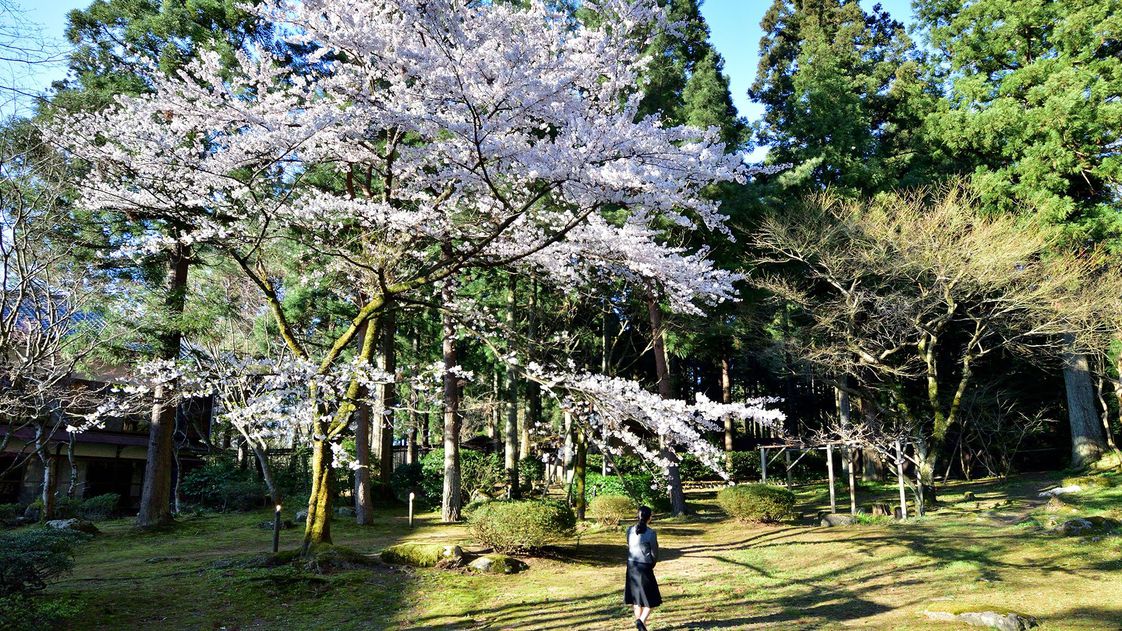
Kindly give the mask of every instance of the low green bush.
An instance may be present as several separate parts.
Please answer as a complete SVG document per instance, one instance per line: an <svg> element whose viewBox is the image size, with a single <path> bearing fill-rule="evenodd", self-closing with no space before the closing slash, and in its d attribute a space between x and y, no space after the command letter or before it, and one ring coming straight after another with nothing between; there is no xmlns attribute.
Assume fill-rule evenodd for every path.
<svg viewBox="0 0 1122 631"><path fill-rule="evenodd" d="M754 484L726 487L717 493L717 503L731 517L739 521L768 523L789 520L795 517L795 495L788 490L770 485Z"/></svg>
<svg viewBox="0 0 1122 631"><path fill-rule="evenodd" d="M77 516L88 520L95 521L107 519L115 514L120 501L120 495L115 493L110 493L91 497L84 500L78 505Z"/></svg>
<svg viewBox="0 0 1122 631"><path fill-rule="evenodd" d="M544 463L538 459L528 458L520 461L518 466L519 476L519 483L521 487L529 488L533 483L539 483L544 481L545 467Z"/></svg>
<svg viewBox="0 0 1122 631"><path fill-rule="evenodd" d="M491 547L497 552L514 553L530 553L556 541L571 537L575 532L576 519L572 509L565 503L552 500L523 500L519 501L492 501L481 506L470 515L469 524L472 534L484 545Z"/></svg>
<svg viewBox="0 0 1122 631"><path fill-rule="evenodd" d="M43 629L65 628L65 621L81 612L81 607L64 598L46 599L40 595L13 594L6 596L0 596L0 629L7 631L39 631Z"/></svg>
<svg viewBox="0 0 1122 631"><path fill-rule="evenodd" d="M44 527L35 527L7 533L0 534L0 597L30 593L44 589L49 581L71 570L73 566L74 545L89 538L80 533Z"/></svg>
<svg viewBox="0 0 1122 631"><path fill-rule="evenodd" d="M481 491L489 495L493 493L495 488L505 482L504 466L496 454L487 454L467 449L461 449L460 454L462 502L466 503L476 491ZM443 491L444 467L444 449L433 449L421 459L422 478L419 484L424 501L431 506L441 502Z"/></svg>
<svg viewBox="0 0 1122 631"><path fill-rule="evenodd" d="M0 525L4 525L14 523L18 517L22 516L22 511L19 504L11 503L0 504Z"/></svg>
<svg viewBox="0 0 1122 631"><path fill-rule="evenodd" d="M669 507L668 492L663 479L656 479L650 474L619 475L611 474L604 476L597 473L588 472L586 476L586 494L590 499L600 495L608 495L625 496L630 498L639 505L645 505L661 510Z"/></svg>
<svg viewBox="0 0 1122 631"><path fill-rule="evenodd" d="M589 516L604 525L617 528L621 522L636 517L638 508L636 502L627 496L615 495L598 495L589 502L588 509Z"/></svg>
<svg viewBox="0 0 1122 631"><path fill-rule="evenodd" d="M407 503L409 499L409 493L412 492L419 496L423 494L422 485L424 473L420 462L406 463L396 466L391 476L390 486L395 497L403 503Z"/></svg>
<svg viewBox="0 0 1122 631"><path fill-rule="evenodd" d="M219 457L207 461L204 465L189 472L180 480L179 489L184 499L191 504L218 511L237 510L247 510L263 505L266 490L255 469L238 467L234 460L226 457Z"/></svg>

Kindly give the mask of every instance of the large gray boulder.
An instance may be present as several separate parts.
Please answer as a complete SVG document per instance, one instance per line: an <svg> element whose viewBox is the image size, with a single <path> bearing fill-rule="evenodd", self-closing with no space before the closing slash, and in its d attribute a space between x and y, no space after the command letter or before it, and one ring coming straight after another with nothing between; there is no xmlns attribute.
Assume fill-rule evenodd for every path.
<svg viewBox="0 0 1122 631"><path fill-rule="evenodd" d="M64 530L94 535L101 531L91 522L76 518L53 520L46 522L45 526L59 530Z"/></svg>
<svg viewBox="0 0 1122 631"><path fill-rule="evenodd" d="M991 628L1000 631L1025 631L1040 625L1035 618L1012 612L1004 613L989 611L955 613L935 611L923 611L924 615L930 620L944 622L956 622L970 626Z"/></svg>
<svg viewBox="0 0 1122 631"><path fill-rule="evenodd" d="M1072 486L1060 487L1046 490L1039 493L1039 497L1058 497L1064 495L1078 493L1084 489L1078 485L1070 485Z"/></svg>
<svg viewBox="0 0 1122 631"><path fill-rule="evenodd" d="M832 513L823 513L819 515L819 522L821 526L829 527L844 526L852 525L856 523L856 517L852 515Z"/></svg>

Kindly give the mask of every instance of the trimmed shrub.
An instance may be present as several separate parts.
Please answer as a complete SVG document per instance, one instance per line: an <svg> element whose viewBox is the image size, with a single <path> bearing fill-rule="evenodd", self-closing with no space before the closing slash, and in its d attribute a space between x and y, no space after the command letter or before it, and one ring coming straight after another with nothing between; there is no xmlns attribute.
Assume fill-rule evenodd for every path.
<svg viewBox="0 0 1122 631"><path fill-rule="evenodd" d="M264 501L265 489L255 469L240 469L231 458L214 458L183 476L179 485L180 491L185 500L194 505L219 511L236 510L248 510L262 505Z"/></svg>
<svg viewBox="0 0 1122 631"><path fill-rule="evenodd" d="M472 513L469 523L472 534L483 544L492 547L496 552L513 553L530 553L556 541L570 537L575 533L576 518L572 510L566 503L552 500L524 500L520 501L492 501L481 506Z"/></svg>
<svg viewBox="0 0 1122 631"><path fill-rule="evenodd" d="M71 570L73 566L73 548L76 543L87 540L89 536L74 532L42 527L36 527L0 535L0 597L23 594L44 589L49 581Z"/></svg>
<svg viewBox="0 0 1122 631"><path fill-rule="evenodd" d="M760 477L760 468L759 453L755 451L735 451L731 453L732 465L728 472L733 480L740 481L758 480Z"/></svg>
<svg viewBox="0 0 1122 631"><path fill-rule="evenodd" d="M785 489L768 485L753 484L727 487L718 492L717 501L721 508L731 517L739 521L768 523L794 519L795 494Z"/></svg>
<svg viewBox="0 0 1122 631"><path fill-rule="evenodd" d="M588 506L588 512L591 517L604 525L617 528L621 522L635 517L638 509L636 502L629 497L617 495L598 495L591 500Z"/></svg>
<svg viewBox="0 0 1122 631"><path fill-rule="evenodd" d="M79 506L77 512L77 516L88 520L95 521L107 519L115 514L120 501L120 494L109 493L88 498L82 501Z"/></svg>
<svg viewBox="0 0 1122 631"><path fill-rule="evenodd" d="M0 525L6 525L15 522L18 517L22 516L22 511L19 504L11 503L9 504L0 504Z"/></svg>

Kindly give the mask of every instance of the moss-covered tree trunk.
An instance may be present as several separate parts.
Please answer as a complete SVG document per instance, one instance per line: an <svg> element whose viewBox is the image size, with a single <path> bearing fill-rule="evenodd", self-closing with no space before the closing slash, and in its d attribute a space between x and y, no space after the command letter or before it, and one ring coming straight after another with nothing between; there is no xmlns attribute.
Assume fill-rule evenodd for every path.
<svg viewBox="0 0 1122 631"><path fill-rule="evenodd" d="M308 503L303 550L305 555L317 546L332 543L330 527L331 502L333 495L332 454L328 441L322 438L327 429L323 426L322 431L317 431L312 444L311 470L312 474L312 485Z"/></svg>

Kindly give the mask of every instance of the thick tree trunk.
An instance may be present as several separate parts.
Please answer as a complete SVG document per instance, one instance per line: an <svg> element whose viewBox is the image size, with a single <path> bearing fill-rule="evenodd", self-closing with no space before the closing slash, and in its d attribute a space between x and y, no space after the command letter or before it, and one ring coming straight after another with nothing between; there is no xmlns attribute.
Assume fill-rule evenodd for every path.
<svg viewBox="0 0 1122 631"><path fill-rule="evenodd" d="M1101 459L1107 447L1094 401L1094 393L1087 356L1081 353L1065 352L1063 372L1068 406L1068 414L1071 433L1071 467L1076 468L1083 468Z"/></svg>
<svg viewBox="0 0 1122 631"><path fill-rule="evenodd" d="M396 311L388 301L382 320L380 364L382 370L395 378L393 382L381 385L380 414L374 421L372 437L373 449L373 463L377 463L377 469L380 482L384 485L388 484L393 472L393 443L397 404L396 365Z"/></svg>
<svg viewBox="0 0 1122 631"><path fill-rule="evenodd" d="M666 353L661 311L656 298L652 290L648 290L647 299L652 338L652 347L655 361L658 392L663 399L673 398ZM660 436L660 455L670 463L667 472L672 514L678 516L687 512L678 464L678 457L666 442L664 436Z"/></svg>
<svg viewBox="0 0 1122 631"><path fill-rule="evenodd" d="M332 543L330 527L331 513L331 504L333 496L332 453L328 442L313 436L311 465L312 485L308 503L303 552L306 555L318 545L328 545ZM316 432L316 437L323 434Z"/></svg>
<svg viewBox="0 0 1122 631"><path fill-rule="evenodd" d="M862 478L867 481L885 481L885 469L883 460L878 452L874 449L862 448L861 455L863 467ZM862 399L858 399L857 404L859 412L868 428L875 434L880 431L881 424L878 412L874 405L866 405Z"/></svg>
<svg viewBox="0 0 1122 631"><path fill-rule="evenodd" d="M451 317L445 313L442 317L442 328L443 332L442 349L444 369L443 383L444 391L444 429L443 433L444 455L444 480L442 502L442 521L447 522L455 522L460 520L461 502L461 475L459 451L459 438L461 422L459 411L459 389L458 378L451 370L457 366L457 355L455 341L455 325ZM451 304L454 298L454 290L451 282L447 280L440 295L443 304Z"/></svg>
<svg viewBox="0 0 1122 631"><path fill-rule="evenodd" d="M354 498L355 519L358 525L373 525L373 506L371 474L371 434L372 416L378 416L371 411L371 405L367 400L359 403L355 413L355 444L356 460ZM373 327L378 328L378 320L371 320L366 323L359 335L359 339L364 339L369 335L376 336L379 332L369 330Z"/></svg>
<svg viewBox="0 0 1122 631"><path fill-rule="evenodd" d="M839 426L844 430L849 428L851 424L851 409L850 398L848 390L848 375L842 375L840 379L840 385L835 388L837 413ZM850 470L850 458L844 458L841 460L843 474L848 477Z"/></svg>
<svg viewBox="0 0 1122 631"><path fill-rule="evenodd" d="M167 393L160 385L156 390L152 407L144 475L139 510L136 522L138 528L158 527L170 523L172 519L170 504L173 437L176 419L176 406L166 401ZM178 322L184 312L189 266L189 252L185 246L179 245L169 257L166 293L164 299L164 314L173 324L160 337L160 358L166 360L179 360L182 337Z"/></svg>

